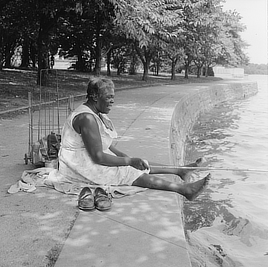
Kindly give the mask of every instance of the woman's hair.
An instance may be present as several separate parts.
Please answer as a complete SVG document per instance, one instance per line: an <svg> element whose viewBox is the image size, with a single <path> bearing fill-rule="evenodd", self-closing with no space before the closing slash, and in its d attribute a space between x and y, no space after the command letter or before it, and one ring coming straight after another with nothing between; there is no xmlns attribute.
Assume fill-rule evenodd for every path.
<svg viewBox="0 0 268 267"><path fill-rule="evenodd" d="M93 77L93 76L89 78L89 80L87 88L87 96L86 96L88 99L93 97L94 96L99 95L103 93L105 89L110 88L114 88L114 84L112 80L105 78L97 77Z"/></svg>

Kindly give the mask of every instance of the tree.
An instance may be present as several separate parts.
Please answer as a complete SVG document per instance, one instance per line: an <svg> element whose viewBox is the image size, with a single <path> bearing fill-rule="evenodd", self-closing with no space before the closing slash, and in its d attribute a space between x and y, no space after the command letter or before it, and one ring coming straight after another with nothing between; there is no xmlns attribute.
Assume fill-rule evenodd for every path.
<svg viewBox="0 0 268 267"><path fill-rule="evenodd" d="M168 56L171 61L171 80L175 80L176 78L176 67L178 62L182 62L186 55L185 54L183 48L182 48L179 46L177 46L176 49L172 49L168 50Z"/></svg>
<svg viewBox="0 0 268 267"><path fill-rule="evenodd" d="M120 61L128 61L130 72L135 73L133 66L137 66L138 56L143 65L143 80L147 79L150 63L154 61L156 73L159 72L161 60L169 57L172 73L170 78L175 79L176 64L184 60L185 74L187 79L190 67L195 64L198 76L202 67L207 69L214 64L218 63L235 66L247 63L248 59L242 50L247 46L240 37L240 33L245 28L240 22L240 15L234 12L223 12L220 6L221 0L110 0L82 0L78 1L72 0L45 0L41 1L23 0L2 0L0 4L0 68L12 65L11 59L18 46L22 52L22 60L21 67L28 67L32 63L33 68L38 62L38 76L37 81L43 85L47 84L48 78L43 70L50 68L50 56L55 54L60 47L62 55L77 57L76 68L80 70L95 71L96 75L100 75L102 59L107 56L107 71L109 75L113 50L129 43L136 48L127 53L131 60L123 53Z"/></svg>
<svg viewBox="0 0 268 267"><path fill-rule="evenodd" d="M38 59L38 70L37 83L43 85L48 85L48 76L47 72L42 70L46 70L50 68L49 59L50 52L49 47L51 40L51 36L55 33L58 20L61 16L64 16L66 9L75 8L73 0L64 0L60 1L54 0L46 0L42 1L38 1L34 3L37 3L32 7L34 8L37 21L38 29L37 43Z"/></svg>
<svg viewBox="0 0 268 267"><path fill-rule="evenodd" d="M107 70L107 75L110 76L111 74L111 64L118 69L118 74L120 74L122 69L122 71L126 70L129 59L131 47L131 43L127 40L126 39L120 30L115 27L112 27L114 28L110 31L110 35L107 42L105 42L105 47L104 45L103 49L105 52L106 56Z"/></svg>
<svg viewBox="0 0 268 267"><path fill-rule="evenodd" d="M130 53L129 55L130 59L129 70L128 70L130 75L135 75L137 73L137 69L140 63L137 53L133 44L131 44L129 48L130 49Z"/></svg>
<svg viewBox="0 0 268 267"><path fill-rule="evenodd" d="M143 65L143 69L144 69L142 80L146 81L148 76L150 63L152 59L156 53L157 52L156 48L152 45L142 46L144 47L139 47L138 42L134 43L135 49Z"/></svg>
<svg viewBox="0 0 268 267"><path fill-rule="evenodd" d="M11 67L11 61L10 63L11 58L14 53L16 47L18 46L20 37L19 30L20 24L18 20L19 16L20 8L18 8L22 2L13 0L15 1L5 1L1 3L0 16L0 70L4 67Z"/></svg>
<svg viewBox="0 0 268 267"><path fill-rule="evenodd" d="M112 37L112 32L114 28L113 19L114 21L114 6L110 1L106 0L99 1L95 0L85 0L77 4L76 9L70 9L66 16L61 18L61 35L60 39L61 49L61 54L68 56L77 56L77 60L76 69L82 71L90 69L94 61L94 71L96 75L100 75L102 58L110 51L110 41ZM86 61L90 62L88 67Z"/></svg>
<svg viewBox="0 0 268 267"><path fill-rule="evenodd" d="M113 0L109 0L114 4L116 17L115 22L125 34L127 38L132 39L134 43L136 51L143 65L144 70L143 75L143 80L147 79L150 62L159 49L159 45L164 40L176 35L176 31L171 26L178 24L178 20L180 20L180 10L176 8L182 1L174 0L164 1L166 0L156 0L152 1L144 0L136 0L132 1L122 0L117 1ZM171 33L170 29L174 30Z"/></svg>
<svg viewBox="0 0 268 267"><path fill-rule="evenodd" d="M250 63L248 64L243 66L245 69L245 74L259 74L268 75L268 65L266 64L256 64Z"/></svg>
<svg viewBox="0 0 268 267"><path fill-rule="evenodd" d="M27 53L29 52L32 58L34 57L35 50L34 48L36 47L38 67L37 83L39 84L46 85L48 81L46 73L41 71L50 67L49 63L49 59L51 44L51 38L55 32L59 17L64 15L66 9L75 8L75 0L63 0L61 1L53 0L35 1L27 0L12 0L6 7L9 11L11 10L15 12L6 12L12 15L8 22L15 20L19 23L18 28L13 24L9 29L14 29L19 38L20 42L17 45L23 45L23 56L24 60L28 57ZM28 43L30 48L30 51L28 51ZM35 63L35 59L33 59L34 63Z"/></svg>
<svg viewBox="0 0 268 267"><path fill-rule="evenodd" d="M120 74L125 72L127 69L128 58L127 57L127 47L123 46L122 47L113 49L112 52L112 59L111 64L112 62L113 67L117 69L117 75L121 75Z"/></svg>
<svg viewBox="0 0 268 267"><path fill-rule="evenodd" d="M194 59L193 60L197 69L197 77L200 77L201 71L204 65L205 71L205 76L208 77L208 70L215 62L218 55L220 51L219 37L219 33L223 30L223 26L221 21L222 13L222 9L220 5L220 1L216 0L212 0L205 2L198 8L197 13L198 20L197 20L193 29L195 38L196 39L195 46L193 52Z"/></svg>
<svg viewBox="0 0 268 267"><path fill-rule="evenodd" d="M66 16L59 18L59 32L57 36L59 47L59 55L68 58L72 57L76 57L77 59L75 66L73 66L76 70L80 71L84 71L88 70L92 71L92 63L94 60L94 54L93 39L92 37L93 33L89 23L88 22L89 18L87 17L85 13L80 12L76 12L76 10L72 9L66 13Z"/></svg>
<svg viewBox="0 0 268 267"><path fill-rule="evenodd" d="M99 1L97 0L88 1L84 8L84 12L91 18L91 24L93 31L93 41L95 48L95 74L100 76L101 68L102 50L108 40L109 42L110 33L113 28L114 10L114 6L110 1L106 0ZM106 53L109 51L107 49Z"/></svg>
<svg viewBox="0 0 268 267"><path fill-rule="evenodd" d="M222 14L222 21L224 29L220 33L219 37L221 46L221 50L217 59L217 63L228 66L228 65L233 66L237 66L249 63L249 58L245 54L243 50L248 46L241 38L240 33L244 31L247 28L240 22L241 18L238 12L231 11L227 11Z"/></svg>
<svg viewBox="0 0 268 267"><path fill-rule="evenodd" d="M208 69L217 63L234 64L241 62L246 58L242 50L244 46L238 33L244 29L239 21L241 19L234 13L230 14L223 12L221 5L220 6L221 0L209 0L197 1L192 0L193 5L184 6L184 14L185 16L183 26L185 38L184 39L184 50L186 55L185 60L185 78L188 78L188 71L192 63L196 64L198 78L203 66L205 69L205 75L208 76Z"/></svg>

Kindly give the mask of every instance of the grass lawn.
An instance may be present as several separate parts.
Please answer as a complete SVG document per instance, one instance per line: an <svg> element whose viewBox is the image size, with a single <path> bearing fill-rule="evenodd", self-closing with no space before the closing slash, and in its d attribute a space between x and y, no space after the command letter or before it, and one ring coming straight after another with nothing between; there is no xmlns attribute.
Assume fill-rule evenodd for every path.
<svg viewBox="0 0 268 267"><path fill-rule="evenodd" d="M78 72L71 70L52 70L49 76L50 83L48 87L41 87L36 84L37 76L37 71L27 70L5 69L0 72L0 112L30 105L29 104L28 97L28 92L31 92L35 103L40 102L40 95L42 100L49 95L49 99L53 98L58 93L59 98L71 95L80 95L86 93L86 89L87 83L90 73L82 72ZM116 89L129 88L137 88L161 84L174 84L197 83L201 83L219 80L222 78L210 77L206 77L196 78L195 76L191 76L187 80L179 73L175 81L170 81L170 74L162 74L158 76L150 75L149 76L147 81L142 81L142 74L132 75L128 75L126 74L118 76L114 73L108 77L113 80Z"/></svg>

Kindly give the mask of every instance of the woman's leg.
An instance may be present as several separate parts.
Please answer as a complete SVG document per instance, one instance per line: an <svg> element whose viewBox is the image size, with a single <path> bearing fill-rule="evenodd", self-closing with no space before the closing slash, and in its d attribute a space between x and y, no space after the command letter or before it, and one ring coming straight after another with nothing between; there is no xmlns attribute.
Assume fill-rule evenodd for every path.
<svg viewBox="0 0 268 267"><path fill-rule="evenodd" d="M170 182L156 176L149 174L144 174L134 181L132 185L147 188L159 190L170 191L178 193L182 195L188 199L189 200L194 200L203 190L208 183L210 179L211 175L209 174L204 178L198 181L191 183L178 184L173 182Z"/></svg>
<svg viewBox="0 0 268 267"><path fill-rule="evenodd" d="M185 180L186 176L191 172L194 171L193 167L198 167L202 165L204 161L202 158L199 158L193 163L183 166L184 167L191 167L191 169L187 169L178 167L169 167L164 165L160 166L160 164L150 162L150 174L171 174L181 176L179 177L183 180Z"/></svg>

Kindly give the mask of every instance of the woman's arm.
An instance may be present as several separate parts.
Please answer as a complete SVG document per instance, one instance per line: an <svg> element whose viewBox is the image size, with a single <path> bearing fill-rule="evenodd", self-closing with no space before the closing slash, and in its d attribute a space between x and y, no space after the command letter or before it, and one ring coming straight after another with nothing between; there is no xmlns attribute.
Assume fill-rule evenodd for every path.
<svg viewBox="0 0 268 267"><path fill-rule="evenodd" d="M108 148L111 150L111 151L119 157L128 157L128 155L120 151L112 145Z"/></svg>
<svg viewBox="0 0 268 267"><path fill-rule="evenodd" d="M73 121L73 126L77 133L81 134L82 139L84 143L86 149L94 163L107 166L128 166L128 165L141 170L144 170L148 168L147 164L141 159L137 158L131 158L127 156L116 156L105 153L103 151L102 143L98 125L94 116L90 114L85 113L77 116Z"/></svg>

